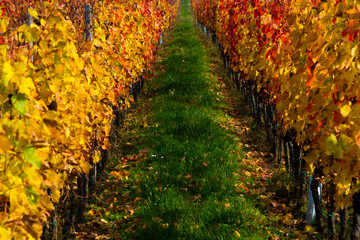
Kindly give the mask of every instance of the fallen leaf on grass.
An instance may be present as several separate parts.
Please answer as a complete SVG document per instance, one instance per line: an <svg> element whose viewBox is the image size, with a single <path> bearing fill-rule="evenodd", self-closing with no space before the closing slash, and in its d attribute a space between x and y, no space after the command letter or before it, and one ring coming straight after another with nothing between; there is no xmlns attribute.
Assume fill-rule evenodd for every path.
<svg viewBox="0 0 360 240"><path fill-rule="evenodd" d="M240 188L246 191L250 191L249 190L242 182L240 183L235 184L235 187Z"/></svg>
<svg viewBox="0 0 360 240"><path fill-rule="evenodd" d="M279 206L278 203L274 202L271 202L270 205L275 208L277 208Z"/></svg>
<svg viewBox="0 0 360 240"><path fill-rule="evenodd" d="M305 232L311 233L315 231L315 227L310 225L307 225L305 228Z"/></svg>
<svg viewBox="0 0 360 240"><path fill-rule="evenodd" d="M91 216L94 216L95 214L94 210L92 209L88 211L87 214Z"/></svg>
<svg viewBox="0 0 360 240"><path fill-rule="evenodd" d="M250 177L252 175L251 172L247 171L244 171L244 173L245 175Z"/></svg>
<svg viewBox="0 0 360 240"><path fill-rule="evenodd" d="M119 170L125 168L129 167L129 165L127 164L119 164L115 166L115 169Z"/></svg>
<svg viewBox="0 0 360 240"><path fill-rule="evenodd" d="M150 150L146 148L139 150L140 155L141 154L146 153Z"/></svg>
<svg viewBox="0 0 360 240"><path fill-rule="evenodd" d="M122 180L126 179L127 181L129 174L130 176L130 172L125 170L123 171L114 171L110 172L110 176L111 175L118 178L118 179Z"/></svg>
<svg viewBox="0 0 360 240"><path fill-rule="evenodd" d="M239 232L237 230L233 229L234 233L234 234L237 238L241 238L241 236Z"/></svg>
<svg viewBox="0 0 360 240"><path fill-rule="evenodd" d="M154 222L159 223L163 221L164 220L159 217L153 217L152 220Z"/></svg>
<svg viewBox="0 0 360 240"><path fill-rule="evenodd" d="M265 174L261 176L262 180L266 180L270 178L270 176Z"/></svg>
<svg viewBox="0 0 360 240"><path fill-rule="evenodd" d="M294 225L294 219L291 213L289 213L285 215L279 220L286 225L290 226Z"/></svg>
<svg viewBox="0 0 360 240"><path fill-rule="evenodd" d="M124 192L122 195L122 197L128 197L130 195L130 191L126 191L128 192Z"/></svg>
<svg viewBox="0 0 360 240"><path fill-rule="evenodd" d="M268 197L264 195L260 195L259 197L262 202L266 205L268 205L272 203L272 200Z"/></svg>

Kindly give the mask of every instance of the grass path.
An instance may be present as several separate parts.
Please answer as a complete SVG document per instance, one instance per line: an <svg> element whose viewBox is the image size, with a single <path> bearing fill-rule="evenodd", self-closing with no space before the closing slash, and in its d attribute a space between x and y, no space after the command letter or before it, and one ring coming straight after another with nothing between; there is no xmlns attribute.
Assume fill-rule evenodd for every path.
<svg viewBox="0 0 360 240"><path fill-rule="evenodd" d="M257 226L264 218L254 206L235 190L235 185L238 179L234 173L238 168L240 151L233 145L234 137L221 126L219 120L226 118L221 105L224 101L217 93L219 89L213 89L216 85L216 79L209 77L210 65L206 54L197 37L191 18L188 1L182 1L179 18L172 33L171 41L166 47L167 55L163 62L166 71L154 81L158 84L157 95L153 100L152 109L152 115L155 125L147 130L144 149L150 149L149 155L150 159L145 163L152 166L145 168L145 173L137 172L140 192L140 203L133 217L141 220L142 227L137 229L132 237L139 239L227 239L241 236L253 239L264 239L265 233L259 228L255 232L249 226Z"/></svg>
<svg viewBox="0 0 360 240"><path fill-rule="evenodd" d="M243 151L235 129L239 127L229 113L237 112L229 104L222 93L224 84L214 76L214 64L210 61L212 53L204 47L203 41L195 30L188 0L183 0L180 9L179 17L163 47L155 79L146 87L145 92L137 106L129 115L124 126L114 138L112 162L98 189L94 201L90 203L87 215L89 222L78 236L82 239L90 238L99 239L104 236L114 239L267 239L272 236L276 240L276 223L266 215L267 211L259 200L260 192L254 188L254 194L247 194L249 186L257 187L254 176L259 166L251 166L249 155Z"/></svg>

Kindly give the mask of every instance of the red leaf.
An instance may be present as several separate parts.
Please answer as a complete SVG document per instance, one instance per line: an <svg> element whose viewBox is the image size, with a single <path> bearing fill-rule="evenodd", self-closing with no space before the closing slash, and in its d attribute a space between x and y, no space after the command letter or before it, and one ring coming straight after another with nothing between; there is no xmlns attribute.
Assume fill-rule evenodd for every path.
<svg viewBox="0 0 360 240"><path fill-rule="evenodd" d="M308 81L307 79L306 86L309 88L311 88L313 85L315 81L315 76L314 75L310 75L309 77L308 75Z"/></svg>

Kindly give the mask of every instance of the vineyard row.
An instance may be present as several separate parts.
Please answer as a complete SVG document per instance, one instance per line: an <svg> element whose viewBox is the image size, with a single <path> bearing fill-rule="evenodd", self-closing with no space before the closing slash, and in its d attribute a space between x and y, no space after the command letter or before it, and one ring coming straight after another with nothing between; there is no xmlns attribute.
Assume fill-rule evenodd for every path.
<svg viewBox="0 0 360 240"><path fill-rule="evenodd" d="M30 239L66 237L75 232L75 224L83 221L84 202L89 195L87 189L95 184L97 167L103 168L110 147L109 138L112 128L112 122L119 124L121 115L134 99L143 82L149 75L161 37L170 26L176 14L178 3L161 0L134 0L126 1L108 0L70 1L66 0L50 1L22 0L18 1L0 0L0 190L0 239Z"/></svg>
<svg viewBox="0 0 360 240"><path fill-rule="evenodd" d="M250 0L194 0L192 5L198 21L218 45L231 77L238 89L244 93L257 122L266 127L268 137L272 142L277 161L284 162L286 168L294 177L297 187L296 191L299 202L304 202L306 191L306 175L310 172L313 177L310 186L318 230L332 240L338 235L340 239L347 239L348 208L353 217L351 239L360 239L359 175L360 165L359 161L360 153L360 98L359 75L360 71L359 50L360 1L342 0L310 1L305 0L295 1L288 0L272 1ZM323 218L320 185L324 185L326 194L327 232ZM311 225L311 216L307 222ZM341 222L339 227L335 222Z"/></svg>

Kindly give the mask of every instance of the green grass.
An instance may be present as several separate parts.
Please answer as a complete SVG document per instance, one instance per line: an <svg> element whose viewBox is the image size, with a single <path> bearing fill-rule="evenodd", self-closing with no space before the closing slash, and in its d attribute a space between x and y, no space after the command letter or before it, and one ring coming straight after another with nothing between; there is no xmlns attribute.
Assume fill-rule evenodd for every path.
<svg viewBox="0 0 360 240"><path fill-rule="evenodd" d="M219 124L219 119L224 119L224 102L217 93L215 77L209 77L210 67L208 54L201 44L195 31L191 17L188 0L183 0L181 4L179 18L164 49L168 54L162 63L166 70L152 82L156 85L157 92L152 102L152 122L157 123L144 129L144 144L140 147L150 149L148 159L132 171L128 185L134 184L134 190L137 194L129 195L133 198L140 196L138 208L130 218L139 220L138 226L135 231L125 233L121 232L121 238L152 239L233 239L239 238L244 239L268 239L264 223L266 219L256 207L252 201L236 191L234 186L239 179L234 174L239 166L239 149L235 146L234 136ZM109 220L117 219L121 216L110 214ZM125 224L122 229L129 227ZM129 221L129 225L134 223Z"/></svg>

